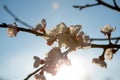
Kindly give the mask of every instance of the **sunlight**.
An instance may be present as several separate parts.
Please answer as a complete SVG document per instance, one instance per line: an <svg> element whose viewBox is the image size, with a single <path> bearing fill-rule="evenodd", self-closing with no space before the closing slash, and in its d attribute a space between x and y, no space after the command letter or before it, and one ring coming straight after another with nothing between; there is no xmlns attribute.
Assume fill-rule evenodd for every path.
<svg viewBox="0 0 120 80"><path fill-rule="evenodd" d="M59 3L57 2L53 2L52 5L53 10L54 9L58 9L59 7Z"/></svg>
<svg viewBox="0 0 120 80"><path fill-rule="evenodd" d="M85 80L90 73L92 69L91 69L89 65L83 60L85 59L82 59L78 58L80 59L74 58L72 58L71 61L72 65L70 66L62 65L62 66L59 70L56 76L53 76L47 75L47 79L50 80ZM89 66L89 68L87 67Z"/></svg>

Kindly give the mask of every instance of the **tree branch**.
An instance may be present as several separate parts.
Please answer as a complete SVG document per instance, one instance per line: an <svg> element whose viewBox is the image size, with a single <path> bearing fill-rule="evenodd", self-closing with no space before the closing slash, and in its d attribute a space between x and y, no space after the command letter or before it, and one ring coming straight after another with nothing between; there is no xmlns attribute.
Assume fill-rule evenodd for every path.
<svg viewBox="0 0 120 80"><path fill-rule="evenodd" d="M19 31L27 32L30 33L34 34L38 36L45 36L45 34L41 33L39 33L30 29L23 28L19 27L17 27ZM109 39L106 38L91 38L90 41L105 41ZM1 24L0 23L0 28L7 28L9 26L5 23ZM119 37L115 37L111 38L111 40L115 40L120 39L120 35Z"/></svg>
<svg viewBox="0 0 120 80"><path fill-rule="evenodd" d="M30 29L23 28L19 27L17 27L19 31L21 31L31 33L36 35L37 36L45 36L45 34L41 33L39 33ZM5 23L1 24L0 23L0 28L7 28L9 26Z"/></svg>
<svg viewBox="0 0 120 80"><path fill-rule="evenodd" d="M108 40L108 38L91 38L90 41L104 41ZM118 37L111 38L111 40L115 40L120 39L120 36Z"/></svg>
<svg viewBox="0 0 120 80"><path fill-rule="evenodd" d="M91 44L91 48L120 48L120 44L112 44L108 45L96 44Z"/></svg>
<svg viewBox="0 0 120 80"><path fill-rule="evenodd" d="M91 47L94 48L120 48L120 45L115 44L107 45L101 45L95 44L91 44ZM34 34L38 36L45 36L45 34L41 33L39 33L30 29L23 28L19 27L17 27L19 31L27 32L30 33ZM104 41L109 39L106 38L92 38L89 40L94 41ZM9 26L5 23L1 24L0 23L0 28L7 28ZM120 38L120 37L113 37L115 38L111 38L111 40L119 40Z"/></svg>
<svg viewBox="0 0 120 80"><path fill-rule="evenodd" d="M115 0L113 0L113 2L115 6L112 5L107 3L102 0L96 0L97 2L98 3L91 4L87 4L82 6L80 5L76 5L72 6L75 8L79 8L81 10L86 8L93 7L97 6L102 5L106 7L114 10L120 12L120 6L119 8Z"/></svg>
<svg viewBox="0 0 120 80"><path fill-rule="evenodd" d="M117 11L120 12L120 8L115 6L113 6L107 3L102 0L97 0L97 2L104 6ZM115 3L116 3L116 2L115 1Z"/></svg>
<svg viewBox="0 0 120 80"><path fill-rule="evenodd" d="M17 27L19 31L27 32L33 34L35 34L37 36L45 36L45 34L44 33L40 33L32 30L33 29L28 29L20 27ZM91 38L90 41L105 41L109 39L106 38ZM1 24L0 23L0 28L7 28L9 26L5 23ZM120 39L120 35L119 37L114 37L110 39L112 40L119 40Z"/></svg>

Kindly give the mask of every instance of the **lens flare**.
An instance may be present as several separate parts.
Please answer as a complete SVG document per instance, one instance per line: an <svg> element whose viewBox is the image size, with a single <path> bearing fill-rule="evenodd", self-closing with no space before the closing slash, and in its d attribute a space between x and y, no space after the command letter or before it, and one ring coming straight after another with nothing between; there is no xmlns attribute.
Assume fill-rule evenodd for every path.
<svg viewBox="0 0 120 80"><path fill-rule="evenodd" d="M59 7L59 3L57 2L53 2L52 5L53 9L58 9Z"/></svg>

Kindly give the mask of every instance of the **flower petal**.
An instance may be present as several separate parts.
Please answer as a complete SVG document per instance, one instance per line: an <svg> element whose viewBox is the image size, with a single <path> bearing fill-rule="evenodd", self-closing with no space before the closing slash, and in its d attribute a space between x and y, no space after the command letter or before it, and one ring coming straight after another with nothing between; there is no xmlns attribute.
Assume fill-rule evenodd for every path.
<svg viewBox="0 0 120 80"><path fill-rule="evenodd" d="M33 64L34 68L35 68L39 67L40 63L40 58L36 56L34 56L35 61L34 62L34 66Z"/></svg>
<svg viewBox="0 0 120 80"><path fill-rule="evenodd" d="M17 35L18 31L17 27L11 24L9 24L7 28L7 32L9 37L15 37Z"/></svg>
<svg viewBox="0 0 120 80"><path fill-rule="evenodd" d="M107 24L106 26L105 24L105 26L101 28L101 32L105 34L108 34L116 30L116 27L111 27L111 26Z"/></svg>
<svg viewBox="0 0 120 80"><path fill-rule="evenodd" d="M112 53L113 49L112 48L108 48L107 50L106 48L105 54L105 58L106 56L108 60L112 60L113 56L113 51Z"/></svg>

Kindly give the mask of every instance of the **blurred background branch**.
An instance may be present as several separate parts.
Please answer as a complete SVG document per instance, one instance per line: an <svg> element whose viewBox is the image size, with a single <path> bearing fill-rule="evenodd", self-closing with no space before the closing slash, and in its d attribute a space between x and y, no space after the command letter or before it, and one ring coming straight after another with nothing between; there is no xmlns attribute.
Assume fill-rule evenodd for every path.
<svg viewBox="0 0 120 80"><path fill-rule="evenodd" d="M16 21L24 25L29 28L33 28L33 27L20 19L9 9L6 5L2 6L4 7L5 11L11 15L15 20Z"/></svg>

